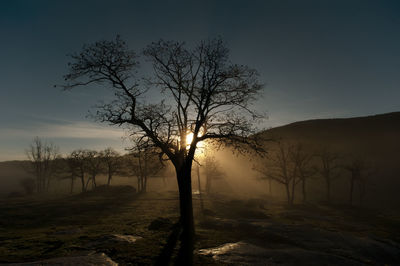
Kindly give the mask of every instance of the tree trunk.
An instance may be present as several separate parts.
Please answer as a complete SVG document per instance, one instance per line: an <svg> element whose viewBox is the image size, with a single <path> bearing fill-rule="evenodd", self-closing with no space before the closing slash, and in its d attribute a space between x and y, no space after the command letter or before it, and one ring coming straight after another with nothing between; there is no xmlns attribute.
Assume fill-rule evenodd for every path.
<svg viewBox="0 0 400 266"><path fill-rule="evenodd" d="M143 192L146 192L147 188L147 180L149 172L148 169L147 161L149 160L147 156L146 155L145 153L144 158L143 166L144 170L143 181L142 188Z"/></svg>
<svg viewBox="0 0 400 266"><path fill-rule="evenodd" d="M363 205L364 200L366 192L366 181L364 180L360 180L360 195L359 199L360 201L360 205Z"/></svg>
<svg viewBox="0 0 400 266"><path fill-rule="evenodd" d="M182 166L181 169L177 169L177 178L179 190L180 208L180 221L182 228L181 244L180 255L180 259L179 263L183 265L193 265L194 234L194 224L193 211L192 198L191 175L191 166Z"/></svg>
<svg viewBox="0 0 400 266"><path fill-rule="evenodd" d="M143 192L146 192L147 190L147 175L146 173L143 179L143 184L142 188Z"/></svg>
<svg viewBox="0 0 400 266"><path fill-rule="evenodd" d="M295 188L296 182L295 178L293 178L292 185L292 189L291 194L292 192L291 197L291 205L293 205L294 201L295 192Z"/></svg>
<svg viewBox="0 0 400 266"><path fill-rule="evenodd" d="M326 195L327 199L326 197L328 203L330 203L331 196L330 193L330 189L331 191L330 186L331 188L330 179L328 178L326 178Z"/></svg>
<svg viewBox="0 0 400 266"><path fill-rule="evenodd" d="M47 179L46 192L49 192L50 182L50 175Z"/></svg>
<svg viewBox="0 0 400 266"><path fill-rule="evenodd" d="M354 184L354 178L351 178L350 183L350 193L349 202L351 206L353 202L353 198Z"/></svg>
<svg viewBox="0 0 400 266"><path fill-rule="evenodd" d="M290 184L288 183L286 184L285 185L286 191L288 204L291 205L291 198L289 186Z"/></svg>
<svg viewBox="0 0 400 266"><path fill-rule="evenodd" d="M36 187L37 193L40 193L40 179L38 176L36 179Z"/></svg>
<svg viewBox="0 0 400 266"><path fill-rule="evenodd" d="M46 181L44 175L42 178L42 186L41 191L44 192L46 191Z"/></svg>
<svg viewBox="0 0 400 266"><path fill-rule="evenodd" d="M74 176L72 176L71 179L71 183L70 194L74 193L73 192L74 182Z"/></svg>
<svg viewBox="0 0 400 266"><path fill-rule="evenodd" d="M85 187L85 192L88 188L89 183L91 180L90 176L87 180Z"/></svg>
<svg viewBox="0 0 400 266"><path fill-rule="evenodd" d="M81 178L82 190L82 192L85 192L85 185L84 176L82 174Z"/></svg>
<svg viewBox="0 0 400 266"><path fill-rule="evenodd" d="M302 189L303 199L303 203L306 202L307 198L306 197L306 180L304 177L302 180Z"/></svg>
<svg viewBox="0 0 400 266"><path fill-rule="evenodd" d="M204 205L202 195L201 187L200 172L200 167L201 166L197 165L197 170L196 168L197 172L198 183L199 197L200 201L201 211L204 212Z"/></svg>
<svg viewBox="0 0 400 266"><path fill-rule="evenodd" d="M107 185L110 186L111 181L112 177L112 176L109 172L108 177Z"/></svg>

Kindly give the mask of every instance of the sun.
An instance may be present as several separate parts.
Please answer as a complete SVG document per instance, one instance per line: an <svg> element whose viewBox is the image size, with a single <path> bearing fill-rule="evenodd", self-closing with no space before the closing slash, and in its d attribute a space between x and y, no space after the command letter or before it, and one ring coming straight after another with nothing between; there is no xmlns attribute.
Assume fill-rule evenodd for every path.
<svg viewBox="0 0 400 266"><path fill-rule="evenodd" d="M194 136L193 132L189 132L186 136L186 142L187 148L188 150L193 140ZM196 154L201 153L202 153L202 152L205 147L205 145L204 141L199 141L201 142L198 142L196 146L198 149L196 150ZM200 135L201 137L201 134Z"/></svg>
<svg viewBox="0 0 400 266"><path fill-rule="evenodd" d="M187 145L190 145L192 143L194 135L191 131L190 133L186 135L186 141Z"/></svg>

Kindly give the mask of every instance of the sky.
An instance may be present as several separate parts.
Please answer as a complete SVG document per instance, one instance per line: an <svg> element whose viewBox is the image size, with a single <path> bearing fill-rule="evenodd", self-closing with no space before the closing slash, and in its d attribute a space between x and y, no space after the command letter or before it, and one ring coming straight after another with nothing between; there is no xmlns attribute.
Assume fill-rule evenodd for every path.
<svg viewBox="0 0 400 266"><path fill-rule="evenodd" d="M122 129L99 123L88 117L88 110L107 95L89 88L65 92L53 85L63 83L63 75L67 73L68 54L79 51L84 43L89 44L99 40L112 39L119 33L132 49L140 52L148 43L161 39L183 41L189 44L218 36L222 37L230 49L232 62L248 65L258 70L261 82L265 84L263 96L256 104L257 109L267 113L268 118L262 127L267 128L307 119L363 116L381 113L400 111L400 1L330 1L326 0L310 1L285 0L267 1L238 1L232 0L206 1L103 1L33 1L5 0L0 3L0 161L26 158L25 151L35 136L55 143L64 154L78 148L102 149L110 146L122 151L130 145Z"/></svg>

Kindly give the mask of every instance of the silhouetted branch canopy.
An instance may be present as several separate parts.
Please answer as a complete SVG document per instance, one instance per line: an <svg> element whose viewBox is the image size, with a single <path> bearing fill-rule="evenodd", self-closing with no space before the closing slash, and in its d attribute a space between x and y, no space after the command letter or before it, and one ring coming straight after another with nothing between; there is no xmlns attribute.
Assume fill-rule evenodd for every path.
<svg viewBox="0 0 400 266"><path fill-rule="evenodd" d="M209 139L238 148L242 143L254 148L261 149L256 137L248 138L258 131L254 126L258 120L264 118L252 108L263 87L258 80L258 72L247 66L234 64L229 61L229 50L220 38L200 42L194 47L188 47L185 43L160 40L150 44L145 48L140 56L129 48L118 35L114 40L97 42L90 45L85 45L80 53L70 55L72 60L69 66L69 73L64 77L67 82L64 88L69 89L94 83L101 84L112 90L115 96L114 101L97 105L96 117L101 121L116 125L124 125L128 127L133 137L140 138L159 148L163 154L173 161L180 155L193 158L197 142ZM152 70L150 74L148 72L139 76L140 60L150 65ZM144 99L153 99L155 94L161 95L162 100L158 102L148 102ZM186 136L191 131L194 135L192 143L186 143Z"/></svg>

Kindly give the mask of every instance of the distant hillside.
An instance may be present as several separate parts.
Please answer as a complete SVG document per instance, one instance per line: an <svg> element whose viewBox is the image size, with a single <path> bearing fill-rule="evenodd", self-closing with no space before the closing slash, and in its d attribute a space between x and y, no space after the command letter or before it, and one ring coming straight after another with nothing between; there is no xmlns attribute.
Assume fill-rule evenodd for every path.
<svg viewBox="0 0 400 266"><path fill-rule="evenodd" d="M321 141L325 142L330 140L334 141L351 140L360 140L361 137L364 140L370 139L375 141L380 140L387 142L389 139L398 142L395 144L400 144L400 139L398 138L400 131L400 112L395 112L393 113L383 114L371 116L350 118L328 119L322 119L310 120L292 123L287 125L270 129L264 132L266 135L287 138L291 138L296 137L304 140L317 141Z"/></svg>
<svg viewBox="0 0 400 266"><path fill-rule="evenodd" d="M370 183L370 189L380 197L379 200L386 198L388 202L395 200L400 207L400 112L389 113L371 116L339 119L320 119L297 122L283 126L270 129L260 133L265 137L295 143L302 143L311 153L325 147L341 155L346 162L352 158L360 158L367 161L377 169L377 174L372 179Z"/></svg>

